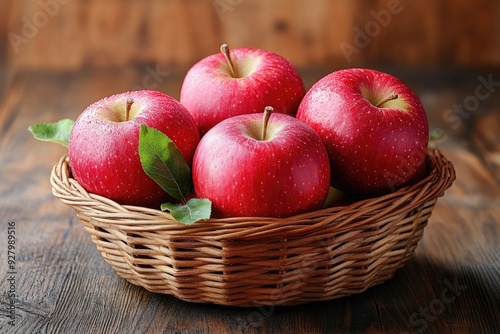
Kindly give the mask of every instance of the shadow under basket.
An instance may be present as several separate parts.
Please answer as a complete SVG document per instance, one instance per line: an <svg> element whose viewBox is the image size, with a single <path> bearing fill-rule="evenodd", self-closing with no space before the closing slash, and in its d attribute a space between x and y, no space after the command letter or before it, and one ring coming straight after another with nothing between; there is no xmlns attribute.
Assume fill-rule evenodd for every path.
<svg viewBox="0 0 500 334"><path fill-rule="evenodd" d="M257 217L214 219L198 222L192 225L183 225L174 220L170 214L159 210L122 205L100 196L86 192L71 176L68 158L63 156L52 170L51 179L53 194L66 204L73 208L102 256L122 278L153 292L171 295L185 301L237 306L290 305L329 300L363 292L369 288L388 280L413 254L438 198L451 186L456 177L453 165L437 150L429 150L427 156L428 176L420 182L384 196L359 201L348 206L323 209L286 218L269 218Z"/></svg>

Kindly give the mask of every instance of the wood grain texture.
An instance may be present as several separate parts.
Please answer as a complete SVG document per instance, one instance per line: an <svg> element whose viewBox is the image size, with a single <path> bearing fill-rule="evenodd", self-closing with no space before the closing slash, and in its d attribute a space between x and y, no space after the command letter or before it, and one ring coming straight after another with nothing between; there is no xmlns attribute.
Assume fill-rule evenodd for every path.
<svg viewBox="0 0 500 334"><path fill-rule="evenodd" d="M499 42L486 37L499 33L500 27L498 20L500 13L500 4L485 0L473 3L464 0L456 1L417 2L409 0L395 1L378 0L370 2L373 9L362 11L363 18L359 26L370 32L369 23L374 21L381 22L382 28L367 47L364 56L371 61L385 61L389 63L398 63L401 59L412 64L449 66L448 65L468 66L480 64L495 64L499 56ZM388 10L392 13L385 25L381 13ZM399 6L391 6L391 3L399 3ZM397 8L391 12L392 7Z"/></svg>
<svg viewBox="0 0 500 334"><path fill-rule="evenodd" d="M438 145L442 151L454 164L457 172L457 181L439 200L414 256L392 279L361 294L336 300L291 307L239 308L187 303L169 296L150 293L121 279L103 260L73 212L52 196L49 181L49 171L66 150L55 145L35 141L26 129L30 124L76 117L87 105L105 96L144 84L144 78L152 71L146 66L72 72L26 71L11 72L0 103L0 296L0 333L347 333L498 333L500 312L500 210L500 183L498 179L500 96L497 89L458 127L443 116L446 111L475 93L479 75L500 81L499 71L430 71L393 67L380 68L400 77L416 90L428 111L431 129L441 128L445 136ZM16 221L17 249L16 326L7 324L8 286L6 268L6 224L10 221ZM157 89L178 97L184 71L174 68L159 68L166 73L157 82L147 81ZM307 87L327 73L327 69L302 72Z"/></svg>
<svg viewBox="0 0 500 334"><path fill-rule="evenodd" d="M0 62L18 68L78 69L92 67L120 67L126 65L160 64L188 67L207 55L218 52L218 46L225 41L232 47L248 46L267 49L279 53L301 68L316 66L328 67L337 62L342 67L383 63L436 66L464 65L469 66L500 66L500 2L493 0L470 1L464 0L445 0L436 2L403 0L337 1L319 0L311 1L287 0L259 1L237 0L152 0L148 1L92 0L4 0L0 5Z"/></svg>

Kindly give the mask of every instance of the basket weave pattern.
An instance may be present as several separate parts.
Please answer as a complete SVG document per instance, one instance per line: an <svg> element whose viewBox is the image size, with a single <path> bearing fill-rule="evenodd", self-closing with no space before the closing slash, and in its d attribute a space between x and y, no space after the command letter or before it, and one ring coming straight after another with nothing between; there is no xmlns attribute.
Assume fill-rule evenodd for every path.
<svg viewBox="0 0 500 334"><path fill-rule="evenodd" d="M67 156L62 157L52 170L51 179L53 194L66 204L73 208L105 260L126 280L154 292L172 295L186 301L241 306L274 305L292 305L315 301L328 300L359 293L390 278L413 254L437 200L452 184L455 178L454 166L437 150L429 150L428 157L429 176L418 183L384 196L360 201L345 207L334 207L285 218L240 218L212 219L187 226L176 222L168 213L146 208L120 205L106 198L86 192L72 177Z"/></svg>

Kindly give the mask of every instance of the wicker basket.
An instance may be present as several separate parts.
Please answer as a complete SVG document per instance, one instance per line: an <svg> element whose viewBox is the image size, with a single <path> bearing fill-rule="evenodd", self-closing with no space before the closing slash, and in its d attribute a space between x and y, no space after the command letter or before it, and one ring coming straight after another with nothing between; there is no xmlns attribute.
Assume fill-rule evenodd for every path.
<svg viewBox="0 0 500 334"><path fill-rule="evenodd" d="M186 301L238 306L279 305L292 305L315 301L329 300L362 292L389 279L412 256L437 200L452 184L455 178L454 166L437 150L429 150L428 155L429 175L419 183L384 196L360 201L345 207L334 207L298 215L288 218L244 218L212 219L187 226L176 222L168 213L146 208L120 205L108 199L86 192L71 176L67 157L62 157L52 170L51 181L54 195L74 209L103 257L121 277L152 292L168 294Z"/></svg>

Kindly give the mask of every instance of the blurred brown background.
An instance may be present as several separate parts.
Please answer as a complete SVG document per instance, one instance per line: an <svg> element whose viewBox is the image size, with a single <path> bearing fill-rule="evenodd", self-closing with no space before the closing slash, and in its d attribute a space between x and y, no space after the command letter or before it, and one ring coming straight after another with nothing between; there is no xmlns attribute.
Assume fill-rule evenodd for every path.
<svg viewBox="0 0 500 334"><path fill-rule="evenodd" d="M66 70L94 68L118 68L131 65L143 66L150 64L173 67L187 68L203 57L218 51L219 44L226 41L232 48L244 46L263 48L279 53L287 58L299 68L322 67L332 68L383 64L432 67L498 67L500 63L500 2L495 0L440 0L436 1L386 0L353 1L349 0L271 0L105 0L0 0L0 66L15 69L49 69Z"/></svg>

